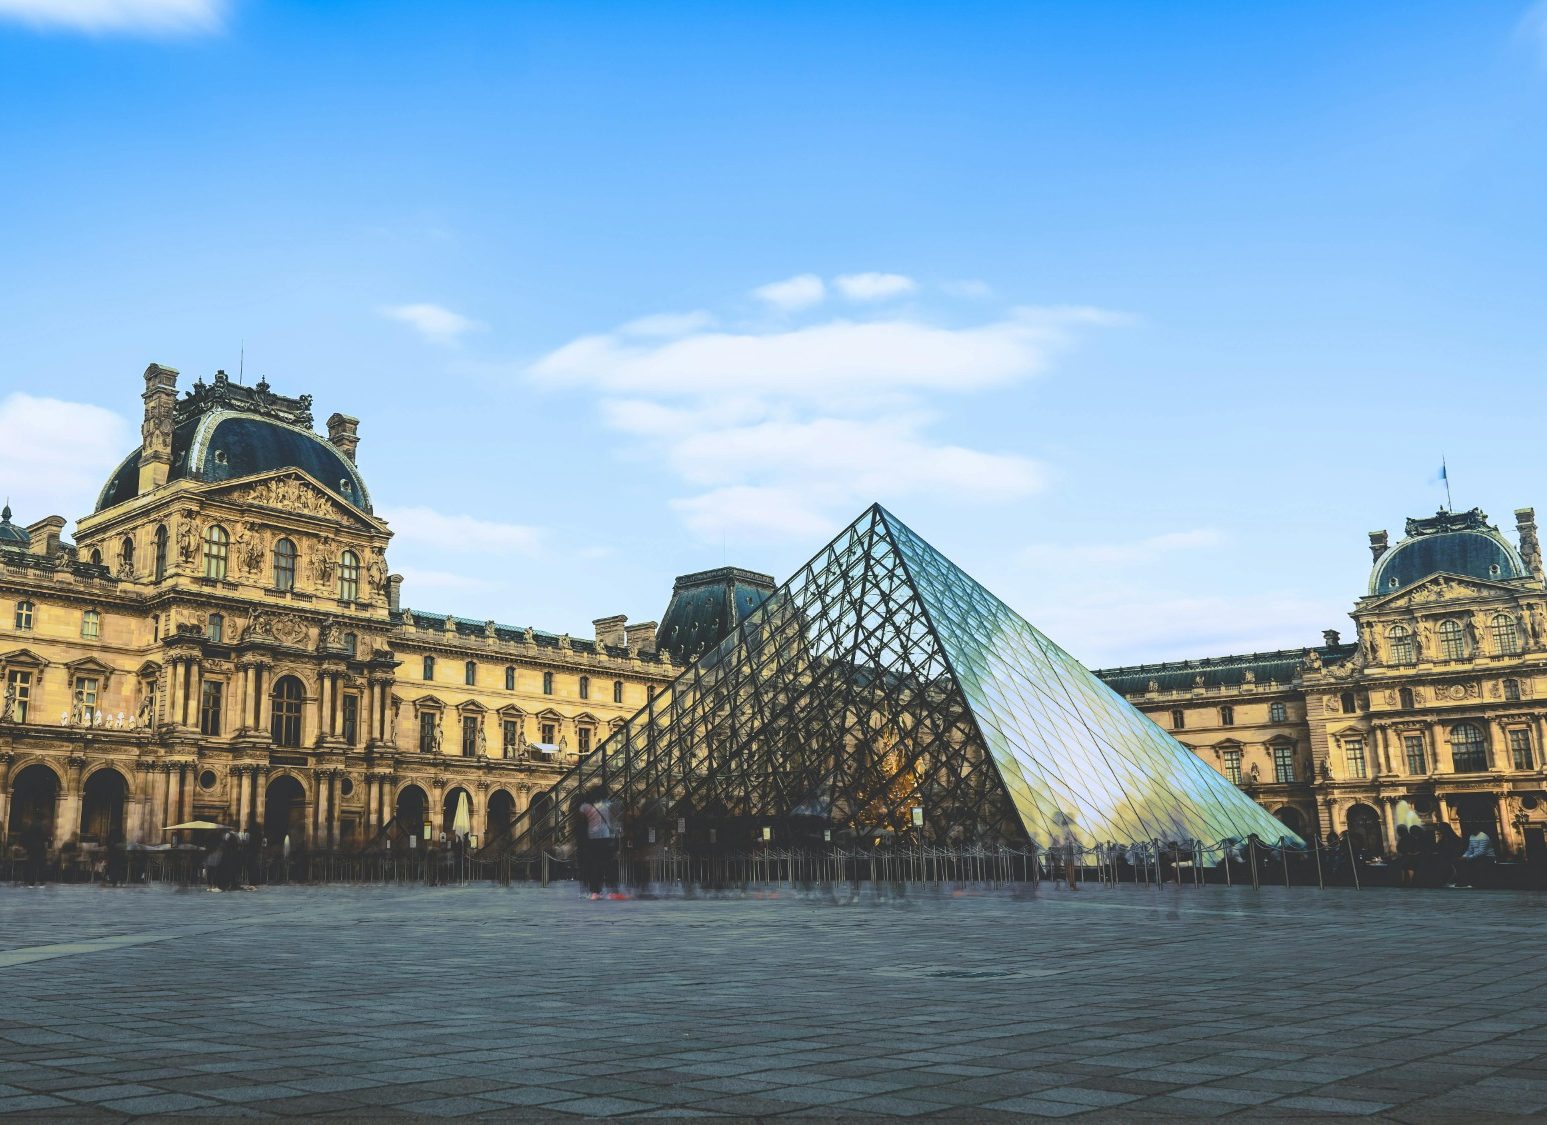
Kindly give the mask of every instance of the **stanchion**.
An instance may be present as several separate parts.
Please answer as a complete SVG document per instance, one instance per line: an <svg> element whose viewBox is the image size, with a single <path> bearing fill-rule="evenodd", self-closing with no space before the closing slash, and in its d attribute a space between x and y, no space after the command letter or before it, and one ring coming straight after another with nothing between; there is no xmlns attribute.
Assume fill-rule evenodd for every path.
<svg viewBox="0 0 1547 1125"><path fill-rule="evenodd" d="M1361 889L1358 870L1357 855L1354 849L1353 841L1350 834L1345 833L1344 839L1347 844L1350 858L1350 862L1355 888L1357 890Z"/></svg>
<svg viewBox="0 0 1547 1125"><path fill-rule="evenodd" d="M1256 862L1257 856L1255 835L1248 838L1248 854L1253 890L1260 890L1259 875Z"/></svg>
<svg viewBox="0 0 1547 1125"><path fill-rule="evenodd" d="M1325 884L1323 874L1321 858L1321 842L1317 838L1313 843L1313 850L1315 857L1319 889L1325 890Z"/></svg>

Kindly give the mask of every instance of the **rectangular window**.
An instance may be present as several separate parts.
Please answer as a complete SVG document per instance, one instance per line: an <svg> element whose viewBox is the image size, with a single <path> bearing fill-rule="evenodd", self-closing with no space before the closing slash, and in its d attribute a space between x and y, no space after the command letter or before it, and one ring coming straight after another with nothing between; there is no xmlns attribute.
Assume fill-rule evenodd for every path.
<svg viewBox="0 0 1547 1125"><path fill-rule="evenodd" d="M1427 758L1423 738L1418 735L1406 735L1402 738L1407 771L1411 775L1425 775L1428 771Z"/></svg>
<svg viewBox="0 0 1547 1125"><path fill-rule="evenodd" d="M10 719L18 723L27 723L30 701L30 694L32 683L32 671L12 670L7 675L7 694L12 697Z"/></svg>
<svg viewBox="0 0 1547 1125"><path fill-rule="evenodd" d="M616 704L623 704L624 682L620 680L613 683L613 702Z"/></svg>
<svg viewBox="0 0 1547 1125"><path fill-rule="evenodd" d="M200 711L200 732L205 735L216 736L221 734L222 709L224 683L217 680L204 680L201 686Z"/></svg>
<svg viewBox="0 0 1547 1125"><path fill-rule="evenodd" d="M82 618L81 634L83 638L92 639L100 639L101 625L101 617L99 612L94 610L88 610L83 613Z"/></svg>
<svg viewBox="0 0 1547 1125"><path fill-rule="evenodd" d="M352 746L357 744L360 696L353 694L344 694L342 698L342 736L346 744Z"/></svg>
<svg viewBox="0 0 1547 1125"><path fill-rule="evenodd" d="M592 742L592 732L590 728L582 727L577 730L577 744L580 755L584 755L590 753Z"/></svg>
<svg viewBox="0 0 1547 1125"><path fill-rule="evenodd" d="M34 611L34 603L29 600L24 600L16 603L15 612L15 629L20 630L29 630L33 629Z"/></svg>
<svg viewBox="0 0 1547 1125"><path fill-rule="evenodd" d="M1276 782L1281 784L1295 782L1295 776L1293 746L1278 745L1273 748L1273 753Z"/></svg>
<svg viewBox="0 0 1547 1125"><path fill-rule="evenodd" d="M508 666L505 670L505 691L513 691L516 689L516 669Z"/></svg>
<svg viewBox="0 0 1547 1125"><path fill-rule="evenodd" d="M517 721L512 719L507 719L502 722L502 747L503 753L506 758L514 756L517 746Z"/></svg>
<svg viewBox="0 0 1547 1125"><path fill-rule="evenodd" d="M419 750L423 753L431 753L435 750L436 716L435 712L425 711L419 714Z"/></svg>
<svg viewBox="0 0 1547 1125"><path fill-rule="evenodd" d="M98 701L99 681L94 677L80 677L75 680L72 696L73 703L72 710L73 721L85 725L93 724Z"/></svg>
<svg viewBox="0 0 1547 1125"><path fill-rule="evenodd" d="M1534 755L1529 730L1516 728L1508 731L1509 744L1514 768L1518 770L1529 770L1534 769Z"/></svg>
<svg viewBox="0 0 1547 1125"><path fill-rule="evenodd" d="M1362 779L1367 777L1367 770L1363 740L1358 738L1352 738L1344 740L1345 759L1349 778Z"/></svg>
<svg viewBox="0 0 1547 1125"><path fill-rule="evenodd" d="M1242 751L1233 749L1224 751L1223 759L1225 774L1228 780L1235 784L1240 785L1242 778Z"/></svg>
<svg viewBox="0 0 1547 1125"><path fill-rule="evenodd" d="M1233 705L1224 705L1220 707L1220 722L1222 726L1233 726L1235 721Z"/></svg>
<svg viewBox="0 0 1547 1125"><path fill-rule="evenodd" d="M477 666L475 661L466 661L464 671L465 686L476 686L477 678Z"/></svg>
<svg viewBox="0 0 1547 1125"><path fill-rule="evenodd" d="M1270 722L1277 723L1284 723L1287 719L1287 713L1285 704L1281 702L1275 702L1270 705Z"/></svg>
<svg viewBox="0 0 1547 1125"><path fill-rule="evenodd" d="M554 695L554 674L551 672L543 672L543 693L547 695Z"/></svg>
<svg viewBox="0 0 1547 1125"><path fill-rule="evenodd" d="M480 725L480 716L466 715L462 717L462 755L466 757L474 757L477 753L477 738Z"/></svg>
<svg viewBox="0 0 1547 1125"><path fill-rule="evenodd" d="M431 681L434 679L435 667L435 660L433 656L425 656L422 661L422 679L426 681Z"/></svg>
<svg viewBox="0 0 1547 1125"><path fill-rule="evenodd" d="M541 726L541 741L546 744L551 745L556 744L556 726L552 723L543 723Z"/></svg>

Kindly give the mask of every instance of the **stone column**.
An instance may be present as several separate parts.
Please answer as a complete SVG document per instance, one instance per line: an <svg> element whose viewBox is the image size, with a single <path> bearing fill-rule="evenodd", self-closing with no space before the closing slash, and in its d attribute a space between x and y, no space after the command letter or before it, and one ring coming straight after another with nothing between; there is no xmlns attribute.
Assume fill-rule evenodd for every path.
<svg viewBox="0 0 1547 1125"><path fill-rule="evenodd" d="M52 846L57 847L72 836L79 834L82 797L82 779L86 758L73 755L67 761L66 780L65 785L61 787L60 798L55 821L55 839Z"/></svg>
<svg viewBox="0 0 1547 1125"><path fill-rule="evenodd" d="M332 689L332 676L326 672L321 672L318 678L318 729L316 741L320 745L330 734L331 703Z"/></svg>
<svg viewBox="0 0 1547 1125"><path fill-rule="evenodd" d="M260 665L256 670L255 712L254 729L264 735L268 735L271 716L271 709L265 705L270 688L269 677L270 668Z"/></svg>
<svg viewBox="0 0 1547 1125"><path fill-rule="evenodd" d="M1394 812L1395 798L1383 796L1379 800L1381 808L1381 812L1384 842L1383 846L1389 852L1395 850L1396 841L1395 822Z"/></svg>
<svg viewBox="0 0 1547 1125"><path fill-rule="evenodd" d="M10 801L10 786L9 781L11 766L15 756L9 751L0 753L0 843L4 843L8 839L10 831L9 809Z"/></svg>
<svg viewBox="0 0 1547 1125"><path fill-rule="evenodd" d="M328 848L332 847L332 790L333 782L332 771L323 771L318 780L319 829L318 842L321 847Z"/></svg>

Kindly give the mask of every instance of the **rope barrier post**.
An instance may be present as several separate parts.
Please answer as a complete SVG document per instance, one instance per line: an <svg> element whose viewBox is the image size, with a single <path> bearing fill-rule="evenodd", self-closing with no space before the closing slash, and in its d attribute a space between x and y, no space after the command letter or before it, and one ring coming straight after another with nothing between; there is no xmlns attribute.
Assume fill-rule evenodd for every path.
<svg viewBox="0 0 1547 1125"><path fill-rule="evenodd" d="M1325 890L1325 884L1323 874L1321 856L1321 843L1318 837L1313 843L1313 849L1316 865L1319 889Z"/></svg>
<svg viewBox="0 0 1547 1125"><path fill-rule="evenodd" d="M1357 864L1357 855L1354 848L1354 844L1350 834L1345 833L1344 839L1347 844L1350 857L1350 862L1355 888L1357 890L1361 889Z"/></svg>
<svg viewBox="0 0 1547 1125"><path fill-rule="evenodd" d="M1260 890L1260 883L1257 862L1256 839L1255 835L1251 835L1248 840L1248 852L1253 890Z"/></svg>
<svg viewBox="0 0 1547 1125"><path fill-rule="evenodd" d="M1228 844L1222 844L1222 864L1225 871L1226 883L1227 887L1232 885L1231 868L1231 850Z"/></svg>
<svg viewBox="0 0 1547 1125"><path fill-rule="evenodd" d="M1288 850L1286 838L1280 837L1280 847L1284 876L1284 884L1287 889L1290 885L1289 867L1287 858Z"/></svg>

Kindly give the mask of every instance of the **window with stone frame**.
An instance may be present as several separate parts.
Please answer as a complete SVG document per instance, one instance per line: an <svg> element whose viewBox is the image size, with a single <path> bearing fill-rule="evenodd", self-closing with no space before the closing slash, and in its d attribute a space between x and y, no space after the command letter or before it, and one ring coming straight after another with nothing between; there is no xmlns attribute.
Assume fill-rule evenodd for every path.
<svg viewBox="0 0 1547 1125"><path fill-rule="evenodd" d="M1520 701L1522 697L1520 681L1514 678L1506 678L1502 684L1503 693L1505 701Z"/></svg>
<svg viewBox="0 0 1547 1125"><path fill-rule="evenodd" d="M1402 737L1406 768L1409 775L1422 776L1428 774L1428 764L1426 750L1423 737L1417 734L1407 734Z"/></svg>
<svg viewBox="0 0 1547 1125"><path fill-rule="evenodd" d="M299 748L302 744L302 723L304 696L304 689L300 681L294 676L283 676L275 683L271 697L271 735L274 745L286 748Z"/></svg>
<svg viewBox="0 0 1547 1125"><path fill-rule="evenodd" d="M557 728L555 723L549 722L543 722L540 727L540 740L545 744L554 746L557 742Z"/></svg>
<svg viewBox="0 0 1547 1125"><path fill-rule="evenodd" d="M1270 711L1269 720L1273 723L1283 723L1287 721L1287 710L1286 705L1282 702L1275 702L1270 704Z"/></svg>
<svg viewBox="0 0 1547 1125"><path fill-rule="evenodd" d="M481 721L481 716L475 715L463 715L462 724L461 752L463 757L475 757L477 753L477 739Z"/></svg>
<svg viewBox="0 0 1547 1125"><path fill-rule="evenodd" d="M165 525L158 525L155 531L153 541L153 580L158 583L166 578L168 556L169 534Z"/></svg>
<svg viewBox="0 0 1547 1125"><path fill-rule="evenodd" d="M1514 617L1506 613L1498 613L1491 619L1491 631L1495 653L1502 655L1514 655L1519 653L1520 645L1518 628Z"/></svg>
<svg viewBox="0 0 1547 1125"><path fill-rule="evenodd" d="M221 525L212 524L206 529L203 539L203 575L206 579L225 580L227 576L229 549L229 534Z"/></svg>
<svg viewBox="0 0 1547 1125"><path fill-rule="evenodd" d="M434 752L434 747L438 716L434 711L424 710L419 713L419 752L424 753L430 753Z"/></svg>
<svg viewBox="0 0 1547 1125"><path fill-rule="evenodd" d="M359 596L360 562L357 553L346 549L341 553L338 564L338 600L342 602L356 602Z"/></svg>
<svg viewBox="0 0 1547 1125"><path fill-rule="evenodd" d="M89 639L100 639L101 631L101 615L99 611L90 609L83 612L82 616L81 633L82 638Z"/></svg>
<svg viewBox="0 0 1547 1125"><path fill-rule="evenodd" d="M1185 712L1181 709L1173 709L1170 714L1171 729L1176 730L1180 730L1185 729Z"/></svg>
<svg viewBox="0 0 1547 1125"><path fill-rule="evenodd" d="M1525 728L1512 728L1507 731L1513 768L1517 770L1531 770L1535 768L1533 747L1529 730Z"/></svg>
<svg viewBox="0 0 1547 1125"><path fill-rule="evenodd" d="M578 695L581 700L589 700L590 681L588 676L583 675L579 677L578 686Z"/></svg>
<svg viewBox="0 0 1547 1125"><path fill-rule="evenodd" d="M85 725L92 725L98 704L101 680L93 676L77 676L72 684L72 708L75 720Z"/></svg>
<svg viewBox="0 0 1547 1125"><path fill-rule="evenodd" d="M516 719L507 718L502 721L502 751L505 758L514 757L517 751L518 743L518 724Z"/></svg>
<svg viewBox="0 0 1547 1125"><path fill-rule="evenodd" d="M1223 705L1219 708L1220 722L1221 726L1233 726L1235 721L1235 715L1233 705Z"/></svg>
<svg viewBox="0 0 1547 1125"><path fill-rule="evenodd" d="M297 565L297 550L293 541L288 538L281 538L275 542L272 559L273 583L274 590L287 593L295 588Z"/></svg>
<svg viewBox="0 0 1547 1125"><path fill-rule="evenodd" d="M35 603L28 599L24 599L17 602L15 606L14 625L17 630L28 631L34 629Z"/></svg>
<svg viewBox="0 0 1547 1125"><path fill-rule="evenodd" d="M1356 737L1342 739L1346 768L1348 777L1354 779L1363 779L1368 776L1364 740Z"/></svg>
<svg viewBox="0 0 1547 1125"><path fill-rule="evenodd" d="M550 671L543 672L542 685L543 695L554 695L554 674Z"/></svg>
<svg viewBox="0 0 1547 1125"><path fill-rule="evenodd" d="M219 736L222 732L224 685L223 681L212 679L204 679L201 685L200 694L199 725L200 733L207 736Z"/></svg>
<svg viewBox="0 0 1547 1125"><path fill-rule="evenodd" d="M1413 689L1406 687L1401 687L1398 692L1399 705L1402 710L1412 710L1415 705L1415 695Z"/></svg>
<svg viewBox="0 0 1547 1125"><path fill-rule="evenodd" d="M1453 768L1456 773L1466 773L1485 772L1489 767L1487 745L1484 733L1476 724L1464 722L1451 726L1449 739L1452 756Z"/></svg>
<svg viewBox="0 0 1547 1125"><path fill-rule="evenodd" d="M1239 785L1242 780L1242 751L1238 749L1225 749L1222 756L1225 775L1230 782Z"/></svg>
<svg viewBox="0 0 1547 1125"><path fill-rule="evenodd" d="M577 729L577 746L579 754L584 755L589 753L592 747L592 741L593 737L591 727L582 726Z"/></svg>
<svg viewBox="0 0 1547 1125"><path fill-rule="evenodd" d="M622 704L624 700L624 683L620 680L613 681L613 687L612 691L614 704Z"/></svg>
<svg viewBox="0 0 1547 1125"><path fill-rule="evenodd" d="M422 679L426 681L433 681L435 673L435 658L432 656L425 656L422 660Z"/></svg>
<svg viewBox="0 0 1547 1125"><path fill-rule="evenodd" d="M341 735L346 745L353 746L358 744L358 737L360 702L360 695L352 693L346 693L341 696Z"/></svg>
<svg viewBox="0 0 1547 1125"><path fill-rule="evenodd" d="M1294 757L1294 747L1290 744L1277 744L1272 747L1275 775L1275 782L1281 784L1293 783L1296 779Z"/></svg>
<svg viewBox="0 0 1547 1125"><path fill-rule="evenodd" d="M11 720L18 723L26 723L28 719L33 678L32 670L12 669L7 672L6 679L7 691L12 697Z"/></svg>
<svg viewBox="0 0 1547 1125"><path fill-rule="evenodd" d="M512 691L516 690L516 670L514 666L507 666L504 671L504 682L506 691Z"/></svg>
<svg viewBox="0 0 1547 1125"><path fill-rule="evenodd" d="M207 617L206 632L207 639L214 643L222 643L224 639L224 616L219 613L212 613Z"/></svg>
<svg viewBox="0 0 1547 1125"><path fill-rule="evenodd" d="M1417 662L1417 649L1414 637L1410 629L1403 625L1398 624L1391 627L1387 633L1387 638L1391 662L1400 665L1409 665Z"/></svg>
<svg viewBox="0 0 1547 1125"><path fill-rule="evenodd" d="M1441 658L1445 660L1458 660L1466 657L1465 635L1461 625L1456 620L1447 620L1441 622L1437 630L1439 641Z"/></svg>
<svg viewBox="0 0 1547 1125"><path fill-rule="evenodd" d="M467 660L464 666L464 682L466 686L476 686L477 682L477 663L473 660Z"/></svg>

